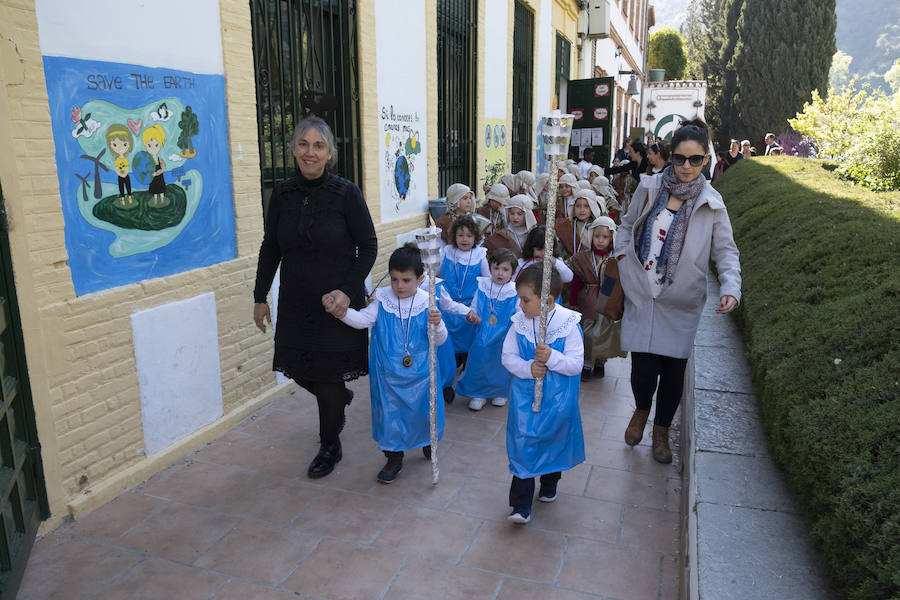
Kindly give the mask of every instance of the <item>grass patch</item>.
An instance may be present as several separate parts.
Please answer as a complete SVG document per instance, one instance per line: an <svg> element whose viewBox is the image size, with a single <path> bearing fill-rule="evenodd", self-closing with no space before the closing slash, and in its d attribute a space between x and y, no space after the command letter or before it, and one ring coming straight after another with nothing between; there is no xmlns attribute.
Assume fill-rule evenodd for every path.
<svg viewBox="0 0 900 600"><path fill-rule="evenodd" d="M739 162L714 184L726 201L741 255L744 296L735 316L746 344L770 449L810 520L812 536L842 597L857 600L900 598L900 255L900 192L876 193L841 180L815 160L773 156Z"/></svg>

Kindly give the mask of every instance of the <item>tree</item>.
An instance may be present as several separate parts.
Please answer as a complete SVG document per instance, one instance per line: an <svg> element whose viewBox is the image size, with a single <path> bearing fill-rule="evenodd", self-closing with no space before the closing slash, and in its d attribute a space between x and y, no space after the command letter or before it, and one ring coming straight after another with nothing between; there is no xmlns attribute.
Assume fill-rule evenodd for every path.
<svg viewBox="0 0 900 600"><path fill-rule="evenodd" d="M853 57L839 50L833 56L829 74L829 83L831 90L840 91L846 87L850 80L850 67Z"/></svg>
<svg viewBox="0 0 900 600"><path fill-rule="evenodd" d="M688 77L706 81L707 87L705 117L714 135L722 131L723 123L721 114L723 81L727 60L723 63L721 59L722 49L726 42L727 34L722 16L725 0L690 0L683 29L686 40L686 47L688 59Z"/></svg>
<svg viewBox="0 0 900 600"><path fill-rule="evenodd" d="M182 149L182 156L191 157L197 155L192 142L192 136L199 134L199 123L196 115L192 110L191 106L187 105L180 119L178 124L181 130L181 133L177 141L177 146Z"/></svg>
<svg viewBox="0 0 900 600"><path fill-rule="evenodd" d="M684 41L679 32L670 27L666 27L652 33L649 38L647 60L649 69L665 69L667 79L683 79L687 62L684 46Z"/></svg>
<svg viewBox="0 0 900 600"><path fill-rule="evenodd" d="M897 59L889 70L884 75L884 79L894 95L900 97L900 59Z"/></svg>
<svg viewBox="0 0 900 600"><path fill-rule="evenodd" d="M813 90L827 93L829 68L835 51L835 0L795 0L791 2L743 2L736 26L737 39L729 66L735 74L735 95L730 99L737 115L729 119L730 135L743 137L758 136L767 131L780 132L787 128L787 119L794 116L801 109Z"/></svg>

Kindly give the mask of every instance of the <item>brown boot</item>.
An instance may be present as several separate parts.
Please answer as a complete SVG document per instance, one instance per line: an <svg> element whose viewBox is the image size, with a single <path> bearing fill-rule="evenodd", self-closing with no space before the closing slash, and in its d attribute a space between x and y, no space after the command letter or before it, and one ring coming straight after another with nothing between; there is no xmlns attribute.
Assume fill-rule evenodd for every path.
<svg viewBox="0 0 900 600"><path fill-rule="evenodd" d="M643 410L637 409L633 414L625 432L625 439L626 443L632 446L639 444L642 438L644 428L648 420L650 410Z"/></svg>
<svg viewBox="0 0 900 600"><path fill-rule="evenodd" d="M654 425L652 433L652 451L654 459L658 462L667 464L672 462L672 455L669 444L668 428L660 426Z"/></svg>

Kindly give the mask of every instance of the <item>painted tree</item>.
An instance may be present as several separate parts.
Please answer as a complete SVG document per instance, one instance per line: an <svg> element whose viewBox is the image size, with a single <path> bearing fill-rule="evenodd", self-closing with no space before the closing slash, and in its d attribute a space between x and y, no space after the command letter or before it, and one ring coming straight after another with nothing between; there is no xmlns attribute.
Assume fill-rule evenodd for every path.
<svg viewBox="0 0 900 600"><path fill-rule="evenodd" d="M674 80L683 79L687 63L683 39L680 33L671 27L666 27L652 33L649 38L647 60L649 69L664 69L667 79Z"/></svg>
<svg viewBox="0 0 900 600"><path fill-rule="evenodd" d="M177 141L177 146L182 149L181 155L191 157L197 155L192 142L192 136L199 134L199 123L196 115L192 110L192 106L186 106L178 124L181 130L181 133Z"/></svg>
<svg viewBox="0 0 900 600"><path fill-rule="evenodd" d="M735 77L734 93L731 97L732 111L727 112L725 133L731 136L758 139L768 131L779 133L788 128L787 120L800 111L814 89L827 94L829 69L835 50L835 0L795 0L791 2L743 2L735 28L736 40L729 66Z"/></svg>

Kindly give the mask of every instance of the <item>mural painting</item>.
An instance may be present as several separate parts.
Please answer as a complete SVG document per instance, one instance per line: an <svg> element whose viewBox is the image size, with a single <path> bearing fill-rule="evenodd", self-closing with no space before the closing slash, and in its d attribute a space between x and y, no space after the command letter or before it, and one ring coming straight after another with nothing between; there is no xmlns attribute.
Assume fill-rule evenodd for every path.
<svg viewBox="0 0 900 600"><path fill-rule="evenodd" d="M485 184L490 185L499 182L500 178L507 172L507 149L506 144L507 136L506 123L505 119L486 119L485 132Z"/></svg>
<svg viewBox="0 0 900 600"><path fill-rule="evenodd" d="M386 207L391 218L419 211L421 202L419 200L427 197L427 190L421 177L417 173L417 168L424 174L425 169L423 156L422 131L425 125L418 111L403 112L395 111L394 106L382 106L379 119L384 141L382 160L382 203L389 202L389 207L382 206L382 214Z"/></svg>
<svg viewBox="0 0 900 600"><path fill-rule="evenodd" d="M223 76L63 57L43 56L44 61L70 270L77 296L233 259L236 255L234 218Z"/></svg>

